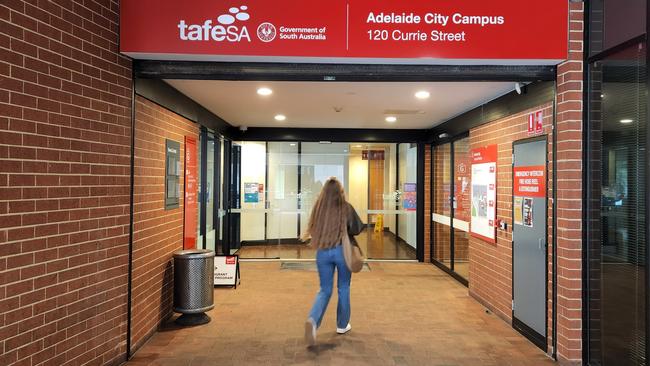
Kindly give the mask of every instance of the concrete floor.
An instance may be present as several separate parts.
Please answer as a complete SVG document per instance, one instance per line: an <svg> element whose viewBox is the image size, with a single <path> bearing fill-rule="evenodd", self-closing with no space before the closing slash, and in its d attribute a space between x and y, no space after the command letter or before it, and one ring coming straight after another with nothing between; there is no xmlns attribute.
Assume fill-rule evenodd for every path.
<svg viewBox="0 0 650 366"><path fill-rule="evenodd" d="M307 348L303 342L304 322L318 288L317 274L313 271L281 270L279 262L247 262L241 264L242 285L236 289L222 288L215 290L215 309L210 312L213 321L206 325L182 329L169 324L150 339L135 355L128 365L400 365L544 365L553 363L546 355L496 316L486 313L483 307L468 296L467 289L430 264L410 263L370 263L371 271L354 274L352 282L352 329L347 335L336 335L335 330L336 294L332 299L318 336L316 347Z"/></svg>

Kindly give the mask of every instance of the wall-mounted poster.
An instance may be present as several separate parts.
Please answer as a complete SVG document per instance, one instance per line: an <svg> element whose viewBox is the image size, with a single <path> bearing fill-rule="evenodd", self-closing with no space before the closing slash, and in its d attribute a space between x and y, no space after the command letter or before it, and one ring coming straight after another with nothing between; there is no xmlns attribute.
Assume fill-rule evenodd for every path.
<svg viewBox="0 0 650 366"><path fill-rule="evenodd" d="M532 228L533 226L533 208L534 202L532 198L523 198L523 206L522 210L523 216L523 224L524 226Z"/></svg>
<svg viewBox="0 0 650 366"><path fill-rule="evenodd" d="M184 216L184 234L183 249L195 249L197 237L197 200L198 188L197 153L196 138L187 136L185 138L185 175Z"/></svg>
<svg viewBox="0 0 650 366"><path fill-rule="evenodd" d="M404 183L403 202L403 207L405 210L412 211L417 209L417 187L416 183Z"/></svg>
<svg viewBox="0 0 650 366"><path fill-rule="evenodd" d="M514 211L514 224L519 225L523 225L523 208L522 210L523 201L522 197L514 197L513 209Z"/></svg>
<svg viewBox="0 0 650 366"><path fill-rule="evenodd" d="M261 186L257 183L244 183L244 202L247 203L259 203L259 188Z"/></svg>
<svg viewBox="0 0 650 366"><path fill-rule="evenodd" d="M496 243L496 179L497 149L497 145L491 145L484 147L471 150L472 163L471 174L471 215L470 230L472 235L482 239L491 243Z"/></svg>

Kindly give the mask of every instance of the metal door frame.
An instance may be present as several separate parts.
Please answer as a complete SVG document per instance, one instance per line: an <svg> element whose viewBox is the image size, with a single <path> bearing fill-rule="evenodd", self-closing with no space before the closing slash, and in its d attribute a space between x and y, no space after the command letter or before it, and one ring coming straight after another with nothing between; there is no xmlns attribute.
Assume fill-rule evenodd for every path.
<svg viewBox="0 0 650 366"><path fill-rule="evenodd" d="M512 268L511 272L512 294L512 304L511 309L512 327L545 352L548 352L548 332L549 318L548 314L549 306L549 288L548 284L549 270L549 245L548 235L549 219L548 215L549 205L549 175L548 142L549 144L548 133L542 135L516 140L512 142L511 185L511 205L514 205L514 177L515 155L515 146L528 143L540 141L545 141L545 170L546 188L545 197L546 207L545 211L546 217L546 224L544 228L545 246L545 309L544 334L540 334L515 317L514 309L515 287L515 257L514 253L515 249L514 232L514 206L511 211L511 231L512 235L511 248L511 262ZM550 223L554 223L553 218Z"/></svg>
<svg viewBox="0 0 650 366"><path fill-rule="evenodd" d="M454 225L455 209L453 206L453 201L455 198L455 143L465 138L469 138L469 130L453 137L441 144L435 145L431 145L431 192L430 196L431 204L430 214L428 219L431 226L430 235L430 252L431 262L465 286L469 288L469 279L462 276L454 270L455 264L455 230ZM448 143L450 144L450 195L448 200L450 207L450 239L449 243L450 253L450 266L448 267L443 263L434 258L433 254L436 246L435 233L433 222L431 214L434 213L435 196L434 192L435 186L435 176L433 171L435 154L435 146L441 146Z"/></svg>

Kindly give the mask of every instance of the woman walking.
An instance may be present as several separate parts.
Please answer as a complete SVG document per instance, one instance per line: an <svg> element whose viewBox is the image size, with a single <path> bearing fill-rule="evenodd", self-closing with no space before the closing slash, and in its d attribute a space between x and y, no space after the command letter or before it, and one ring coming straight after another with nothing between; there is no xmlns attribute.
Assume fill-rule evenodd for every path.
<svg viewBox="0 0 650 366"><path fill-rule="evenodd" d="M320 288L305 325L305 340L310 345L314 345L316 341L316 332L321 323L332 293L334 271L336 268L337 274L338 301L337 308L337 333L344 334L351 330L350 319L350 289L351 273L346 264L342 246L342 237L347 232L353 245L357 245L353 237L363 231L363 224L353 207L346 201L343 186L336 178L330 178L325 183L311 213L307 231L302 238L311 237L311 245L317 249L316 261L320 280Z"/></svg>

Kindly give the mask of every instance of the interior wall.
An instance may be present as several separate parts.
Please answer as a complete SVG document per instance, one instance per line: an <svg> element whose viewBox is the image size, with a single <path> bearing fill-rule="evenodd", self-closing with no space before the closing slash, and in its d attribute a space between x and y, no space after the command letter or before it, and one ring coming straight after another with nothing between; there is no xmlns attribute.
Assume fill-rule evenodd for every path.
<svg viewBox="0 0 650 366"><path fill-rule="evenodd" d="M399 149L399 188L403 193L405 183L417 183L417 149L415 145L412 148L409 143L403 143L398 145ZM416 211L407 211L402 208L399 209L404 212L398 215L399 237L415 249L417 243L417 224ZM417 203L422 205L422 202Z"/></svg>
<svg viewBox="0 0 650 366"><path fill-rule="evenodd" d="M181 147L180 157L184 156L184 137L189 136L198 139L199 129L198 125L138 95L136 99L134 206L133 262L132 285L132 349L137 349L157 330L160 324L172 315L173 279L173 268L172 253L183 248L183 238L184 168L179 179L180 187L179 208L165 210L164 194L165 190L165 140L169 139L179 142Z"/></svg>
<svg viewBox="0 0 650 366"><path fill-rule="evenodd" d="M265 212L264 214L265 202L264 195L259 195L259 202L255 203L249 203L245 202L245 189L246 183L264 184L266 177L266 142L240 142L241 146L241 207L242 211L241 216L241 241L250 241L265 240Z"/></svg>
<svg viewBox="0 0 650 366"><path fill-rule="evenodd" d="M387 194L393 196L397 189L397 176L396 178L397 170L397 144L391 144L389 151L387 155L389 157L387 161L388 163L388 168L387 181L384 187L388 187ZM395 214L385 215L385 225L391 233L396 234L397 232L397 219ZM395 210L397 204L393 199L389 204L389 206L384 208L387 210Z"/></svg>
<svg viewBox="0 0 650 366"><path fill-rule="evenodd" d="M349 190L346 192L348 201L350 202L357 212L364 223L368 223L368 215L364 214L368 207L368 161L362 159L362 154L361 150L354 150L350 152L349 159L349 175L350 179Z"/></svg>

